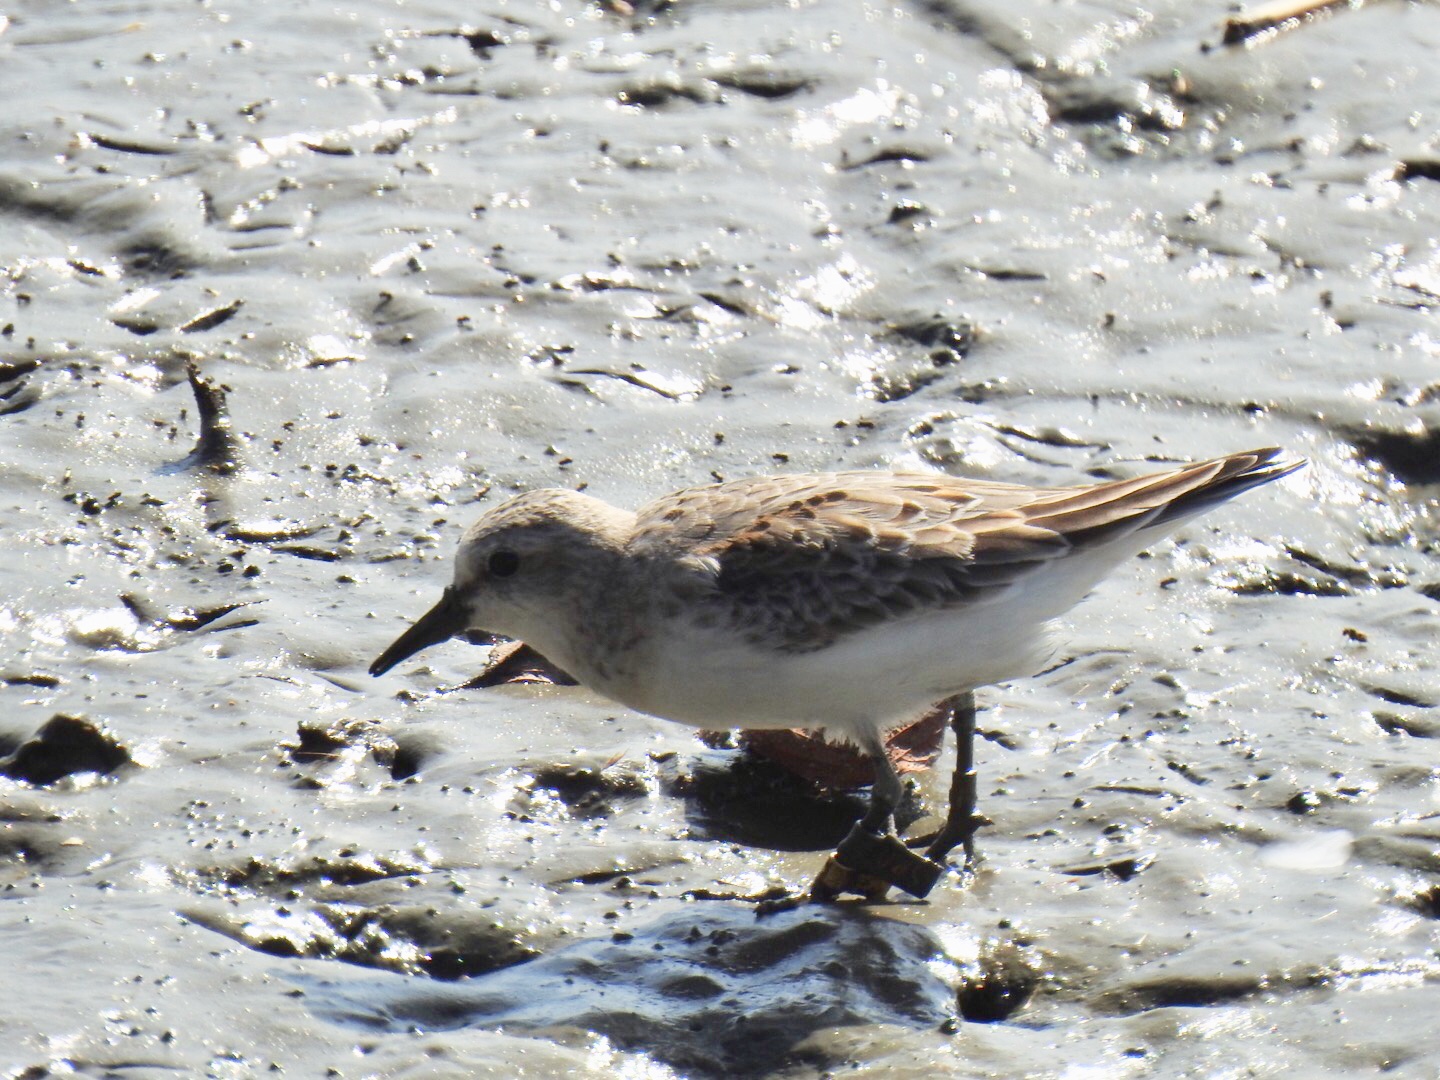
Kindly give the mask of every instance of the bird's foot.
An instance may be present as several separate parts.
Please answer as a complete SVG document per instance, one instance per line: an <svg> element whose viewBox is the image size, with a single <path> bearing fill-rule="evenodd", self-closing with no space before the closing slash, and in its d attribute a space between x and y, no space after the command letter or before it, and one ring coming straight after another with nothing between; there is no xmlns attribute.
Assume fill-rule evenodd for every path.
<svg viewBox="0 0 1440 1080"><path fill-rule="evenodd" d="M938 832L915 841L915 846L925 846L924 858L941 864L956 846L963 846L964 856L963 867L968 870L972 868L976 860L974 837L979 828L993 824L992 820L979 813L971 813L962 819L950 818Z"/></svg>
<svg viewBox="0 0 1440 1080"><path fill-rule="evenodd" d="M883 901L893 883L878 875L853 868L840 861L837 853L828 857L820 872L806 891L794 892L775 898L767 898L756 905L757 916L764 916L792 910L809 903L831 903L846 894L858 895L870 903Z"/></svg>
<svg viewBox="0 0 1440 1080"><path fill-rule="evenodd" d="M945 867L913 851L894 833L878 834L857 823L825 863L807 891L764 900L757 905L757 915L763 916L791 910L808 903L829 903L846 894L858 895L868 902L883 901L891 887L896 887L917 898L926 897L944 872Z"/></svg>
<svg viewBox="0 0 1440 1080"><path fill-rule="evenodd" d="M756 906L760 916L792 910L807 903L829 903L846 894L858 895L868 902L882 902L892 886L920 899L927 897L945 870L945 866L911 849L894 832L878 833L857 822L824 865L807 891L764 900Z"/></svg>
<svg viewBox="0 0 1440 1080"><path fill-rule="evenodd" d="M811 886L808 898L811 902L827 902L847 893L859 895L871 902L883 899L890 887L896 887L917 898L928 896L944 870L944 866L910 850L894 832L877 833L857 823L830 857Z"/></svg>
<svg viewBox="0 0 1440 1080"><path fill-rule="evenodd" d="M892 883L879 875L849 866L840 860L837 854L832 854L827 859L821 870L812 883L806 895L807 903L829 903L846 894L858 895L868 902L879 902L884 900Z"/></svg>

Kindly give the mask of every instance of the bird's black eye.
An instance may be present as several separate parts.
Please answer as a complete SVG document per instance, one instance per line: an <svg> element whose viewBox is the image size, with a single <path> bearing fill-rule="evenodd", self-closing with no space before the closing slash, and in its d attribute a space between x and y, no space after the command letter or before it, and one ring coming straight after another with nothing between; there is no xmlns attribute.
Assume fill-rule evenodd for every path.
<svg viewBox="0 0 1440 1080"><path fill-rule="evenodd" d="M488 570L491 577L503 578L511 576L519 569L519 557L516 553L506 550L500 550L491 554L488 561Z"/></svg>

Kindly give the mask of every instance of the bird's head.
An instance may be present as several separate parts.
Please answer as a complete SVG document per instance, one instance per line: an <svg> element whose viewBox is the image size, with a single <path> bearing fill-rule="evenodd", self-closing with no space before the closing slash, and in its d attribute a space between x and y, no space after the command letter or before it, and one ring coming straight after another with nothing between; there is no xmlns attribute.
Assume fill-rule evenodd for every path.
<svg viewBox="0 0 1440 1080"><path fill-rule="evenodd" d="M606 553L614 553L622 544L633 515L579 492L549 488L518 496L489 511L465 532L457 552L453 579L438 603L391 644L369 667L370 674L380 676L418 651L467 631L478 630L523 640L539 648L546 637L568 622L574 603L606 570Z"/></svg>

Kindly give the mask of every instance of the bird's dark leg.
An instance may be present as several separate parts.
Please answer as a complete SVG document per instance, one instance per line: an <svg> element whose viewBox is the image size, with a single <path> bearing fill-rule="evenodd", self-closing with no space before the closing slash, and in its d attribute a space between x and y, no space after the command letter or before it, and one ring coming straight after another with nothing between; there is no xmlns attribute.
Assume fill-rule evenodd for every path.
<svg viewBox="0 0 1440 1080"><path fill-rule="evenodd" d="M870 832L880 836L894 832L894 813L904 795L904 786L889 759L882 736L877 732L866 739L864 747L871 762L874 773L869 806L858 824Z"/></svg>
<svg viewBox="0 0 1440 1080"><path fill-rule="evenodd" d="M950 791L950 803L945 824L931 840L923 857L905 846L893 831L893 814L903 795L903 786L888 759L878 733L864 745L874 764L876 776L867 813L855 824L812 884L807 897L793 896L761 905L760 914L791 909L807 899L820 902L832 900L844 893L856 893L874 901L882 898L892 885L923 899L943 872L945 857L957 846L964 845L966 869L975 861L974 833L990 820L977 812L977 778L974 759L976 708L973 691L950 698L951 726L956 738L956 763Z"/></svg>
<svg viewBox="0 0 1440 1080"><path fill-rule="evenodd" d="M977 812L977 778L974 761L974 742L976 719L976 707L973 691L951 698L951 726L956 738L956 763L950 791L950 803L945 824L925 851L926 858L941 863L955 846L963 845L965 856L964 864L968 869L975 861L974 835L978 828L991 822Z"/></svg>
<svg viewBox="0 0 1440 1080"><path fill-rule="evenodd" d="M881 899L891 885L918 897L926 897L943 871L943 866L924 857L906 847L894 832L893 815L903 795L903 785L890 763L880 733L875 731L865 742L875 773L870 803L865 815L855 824L812 884L809 896L812 901L827 901L845 892L856 893L870 899Z"/></svg>

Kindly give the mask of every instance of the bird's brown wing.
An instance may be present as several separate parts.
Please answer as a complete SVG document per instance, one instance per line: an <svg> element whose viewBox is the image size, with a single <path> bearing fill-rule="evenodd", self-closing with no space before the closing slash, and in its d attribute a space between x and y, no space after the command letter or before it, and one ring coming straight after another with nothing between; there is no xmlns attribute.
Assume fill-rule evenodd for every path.
<svg viewBox="0 0 1440 1080"><path fill-rule="evenodd" d="M1080 548L1154 525L1174 523L1300 465L1274 462L1279 451L1259 450L1130 479L1077 488L1036 488L934 475L861 472L792 475L739 481L676 492L639 510L633 548L687 560L714 582L704 602L719 606L727 620L749 627L751 640L789 651L821 649L853 631L905 614L966 604Z"/></svg>

